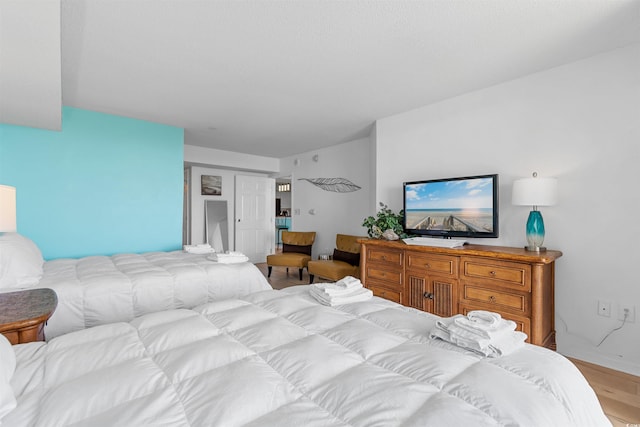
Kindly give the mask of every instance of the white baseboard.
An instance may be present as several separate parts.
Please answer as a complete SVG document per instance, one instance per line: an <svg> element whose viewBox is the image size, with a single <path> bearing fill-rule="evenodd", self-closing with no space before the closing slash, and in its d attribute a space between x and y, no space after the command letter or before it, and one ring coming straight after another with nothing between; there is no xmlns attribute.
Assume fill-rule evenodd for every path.
<svg viewBox="0 0 640 427"><path fill-rule="evenodd" d="M586 342L583 338L572 335L565 332L559 339L557 345L557 351L562 355L598 365L611 369L627 373L636 376L640 376L640 361L631 361L612 355L604 354L600 352L590 343Z"/></svg>

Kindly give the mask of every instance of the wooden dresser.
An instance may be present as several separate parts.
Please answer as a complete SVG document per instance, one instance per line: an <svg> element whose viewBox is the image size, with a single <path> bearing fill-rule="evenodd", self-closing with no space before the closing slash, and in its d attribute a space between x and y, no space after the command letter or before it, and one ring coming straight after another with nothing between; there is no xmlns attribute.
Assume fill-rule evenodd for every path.
<svg viewBox="0 0 640 427"><path fill-rule="evenodd" d="M554 308L554 274L555 260L563 255L560 251L549 250L541 253L531 252L518 248L478 245L467 245L455 249L412 245L408 245L401 241L368 240L361 239L361 278L364 286L372 290L374 295L444 317L467 313L472 310L487 310L500 313L504 318L516 321L517 329L526 333L530 343L555 349Z"/></svg>

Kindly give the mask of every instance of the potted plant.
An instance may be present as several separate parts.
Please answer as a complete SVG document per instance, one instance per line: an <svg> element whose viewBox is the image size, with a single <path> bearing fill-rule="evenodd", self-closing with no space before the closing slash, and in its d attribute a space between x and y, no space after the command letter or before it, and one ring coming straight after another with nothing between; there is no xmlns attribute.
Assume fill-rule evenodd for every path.
<svg viewBox="0 0 640 427"><path fill-rule="evenodd" d="M408 237L403 228L403 223L404 211L401 210L397 213L393 212L386 204L380 202L380 209L375 216L370 216L364 219L362 226L367 227L367 230L369 237L376 238L385 238L388 240L394 240L398 238L403 238ZM388 232L390 229L393 233ZM394 233L396 237L393 238Z"/></svg>

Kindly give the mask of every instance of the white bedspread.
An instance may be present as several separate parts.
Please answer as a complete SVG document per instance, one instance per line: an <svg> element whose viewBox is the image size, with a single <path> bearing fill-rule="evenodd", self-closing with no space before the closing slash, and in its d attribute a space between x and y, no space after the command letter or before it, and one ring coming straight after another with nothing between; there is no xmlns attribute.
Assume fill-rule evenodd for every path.
<svg viewBox="0 0 640 427"><path fill-rule="evenodd" d="M52 288L58 295L58 306L45 328L45 336L49 339L68 332L108 323L131 320L135 317L148 313L178 308L191 308L207 302L238 297L253 292L272 288L263 275L252 263L228 264L217 263L207 259L207 255L188 254L181 251L168 252L153 252L142 254L122 254L111 256L94 256L77 259L61 259L49 261L44 264L44 275L36 287Z"/></svg>
<svg viewBox="0 0 640 427"><path fill-rule="evenodd" d="M177 310L146 315L131 322L106 325L58 337L47 343L33 343L16 346L17 366L12 382L19 406L1 421L10 426L297 426L316 427L337 426L610 426L586 380L566 358L544 348L528 345L502 358L485 359L428 337L436 317L374 297L368 301L333 307L322 306L309 296L307 286L280 291L264 291L233 300L213 302L192 310Z"/></svg>

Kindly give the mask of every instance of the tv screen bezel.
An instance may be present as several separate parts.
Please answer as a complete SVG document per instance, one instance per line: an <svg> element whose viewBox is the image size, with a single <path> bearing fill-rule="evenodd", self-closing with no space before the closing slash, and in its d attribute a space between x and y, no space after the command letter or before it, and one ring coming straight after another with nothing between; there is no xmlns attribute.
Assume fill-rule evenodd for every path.
<svg viewBox="0 0 640 427"><path fill-rule="evenodd" d="M407 235L447 238L457 237L472 238L499 238L499 178L498 174L486 174L484 175L478 175L458 177L431 179L427 179L416 181L403 182L403 230ZM407 186L440 182L458 181L474 179L484 179L487 178L492 178L493 202L493 231L489 232L458 231L450 230L433 230L413 229L407 228L407 202L406 198L407 192Z"/></svg>

